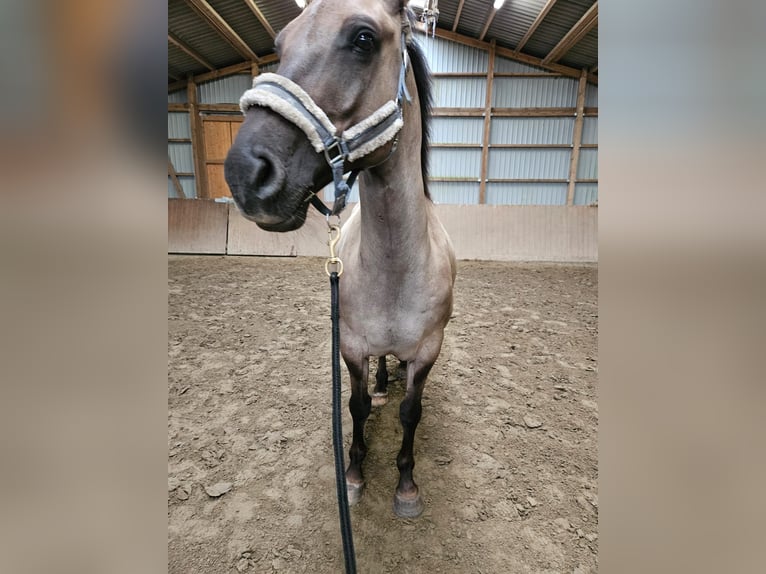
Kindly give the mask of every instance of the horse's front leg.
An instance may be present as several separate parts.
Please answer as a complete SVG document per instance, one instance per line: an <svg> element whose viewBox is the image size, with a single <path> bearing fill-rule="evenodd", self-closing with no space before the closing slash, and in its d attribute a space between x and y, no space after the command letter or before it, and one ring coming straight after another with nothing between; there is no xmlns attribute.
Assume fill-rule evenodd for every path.
<svg viewBox="0 0 766 574"><path fill-rule="evenodd" d="M415 431L420 420L422 411L421 400L427 376L433 365L435 359L422 364L417 361L410 361L407 365L407 383L405 396L400 406L400 419L403 430L403 435L401 448L397 458L397 465L400 475L394 498L393 508L396 515L403 518L414 518L420 515L424 508L423 498L412 475L415 464L413 451Z"/></svg>
<svg viewBox="0 0 766 574"><path fill-rule="evenodd" d="M369 358L365 357L358 361L344 357L351 378L351 396L349 400L349 408L353 422L353 436L349 454L350 463L346 472L347 492L349 504L355 504L360 500L364 487L364 480L362 470L362 463L367 453L367 449L364 438L364 427L371 410L371 399L368 392L367 385L369 362Z"/></svg>

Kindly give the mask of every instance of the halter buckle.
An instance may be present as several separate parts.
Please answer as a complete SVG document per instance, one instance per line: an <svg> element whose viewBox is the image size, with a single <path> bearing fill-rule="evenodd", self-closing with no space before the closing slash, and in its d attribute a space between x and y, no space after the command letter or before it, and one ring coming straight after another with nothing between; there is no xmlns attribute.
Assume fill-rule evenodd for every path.
<svg viewBox="0 0 766 574"><path fill-rule="evenodd" d="M329 145L325 145L324 153L327 163L332 166L343 162L347 154L343 144L340 140L336 138ZM337 147L337 151L332 151L336 149Z"/></svg>

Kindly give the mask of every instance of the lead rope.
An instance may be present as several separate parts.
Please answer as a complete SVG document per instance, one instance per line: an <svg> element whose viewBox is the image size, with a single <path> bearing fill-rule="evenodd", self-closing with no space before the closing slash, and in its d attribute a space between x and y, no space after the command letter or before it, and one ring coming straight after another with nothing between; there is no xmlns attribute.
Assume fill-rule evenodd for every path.
<svg viewBox="0 0 766 574"><path fill-rule="evenodd" d="M340 224L330 224L329 219L332 214L338 217L344 206L359 171L353 171L347 181L343 181L343 156L331 159L325 149L325 154L332 169L335 188L335 201L332 211L326 207L315 192L310 197L311 203L327 217L330 255L325 264L325 270L330 279L331 292L332 388L332 424L336 487L345 570L346 574L356 574L356 562L348 500L343 445L341 398L340 338L339 327L339 278L343 271L343 265L335 250L341 235ZM411 103L411 97L406 87L406 37L403 32L402 39L403 64L401 68L396 106L400 106L403 98ZM397 138L389 155L393 154L397 146Z"/></svg>
<svg viewBox="0 0 766 574"><path fill-rule="evenodd" d="M339 277L343 271L342 261L338 258L335 252L335 247L340 239L340 224L329 224L328 217L330 255L325 264L325 269L330 279L331 293L332 353L332 416L333 446L335 465L336 491L338 503L341 534L346 574L356 574L356 565L352 531L346 488L345 467L343 448L342 419L341 410L341 383L339 319L339 299L338 295Z"/></svg>

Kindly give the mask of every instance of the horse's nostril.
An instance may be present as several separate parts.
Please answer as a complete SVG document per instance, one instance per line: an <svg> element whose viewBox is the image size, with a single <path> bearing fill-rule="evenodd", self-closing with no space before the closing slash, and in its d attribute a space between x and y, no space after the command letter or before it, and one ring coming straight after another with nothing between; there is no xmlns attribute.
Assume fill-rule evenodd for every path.
<svg viewBox="0 0 766 574"><path fill-rule="evenodd" d="M250 176L250 188L259 199L265 200L277 194L281 189L284 177L280 176L281 172L277 163L267 155L263 154L253 154L250 166L251 171Z"/></svg>
<svg viewBox="0 0 766 574"><path fill-rule="evenodd" d="M252 196L264 200L276 195L282 188L285 179L283 167L266 153L249 150L245 152L232 148L225 162L225 177L227 182L232 189L237 188L245 189Z"/></svg>
<svg viewBox="0 0 766 574"><path fill-rule="evenodd" d="M272 161L266 157L262 156L255 158L253 166L253 179L254 186L258 192L263 189L268 190L270 182L275 179L275 170Z"/></svg>

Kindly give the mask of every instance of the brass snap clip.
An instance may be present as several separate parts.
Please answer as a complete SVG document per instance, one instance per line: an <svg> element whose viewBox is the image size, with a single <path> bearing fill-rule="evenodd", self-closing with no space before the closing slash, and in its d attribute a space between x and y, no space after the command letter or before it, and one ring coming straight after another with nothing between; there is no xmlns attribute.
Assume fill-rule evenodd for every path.
<svg viewBox="0 0 766 574"><path fill-rule="evenodd" d="M325 269L328 276L330 276L332 272L337 272L338 277L343 274L343 262L337 257L335 249L338 242L341 236L341 232L340 225L327 223L329 227L328 231L329 239L328 243L330 250L330 257L326 260Z"/></svg>

